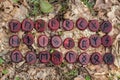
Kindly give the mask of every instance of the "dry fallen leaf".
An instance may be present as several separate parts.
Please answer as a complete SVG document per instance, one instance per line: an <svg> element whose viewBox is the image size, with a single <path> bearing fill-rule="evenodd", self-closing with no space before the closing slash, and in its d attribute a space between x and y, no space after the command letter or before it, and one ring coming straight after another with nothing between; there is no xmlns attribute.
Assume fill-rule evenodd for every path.
<svg viewBox="0 0 120 80"><path fill-rule="evenodd" d="M63 77L63 75L58 74L56 69L55 68L50 66L54 66L50 63L46 64L46 65L35 62L37 63L34 65L30 65L26 64L24 58L23 61L20 63L16 63L16 64L11 62L10 59L9 54L10 56L10 51L14 50L14 48L11 48L8 43L9 37L14 34L16 34L20 37L21 41L21 43L18 49L20 50L23 56L27 55L25 53L30 50L24 43L23 45L22 38L25 33L22 30L17 33L12 33L9 31L8 24L9 21L14 18L22 22L23 19L27 17L25 16L28 15L28 10L30 7L27 2L27 0L19 0L22 1L20 5L16 3L12 3L14 2L11 0L5 0L0 0L0 2L2 1L2 3L0 3L0 8L3 6L3 7L5 10L6 11L2 11L0 10L0 56L2 56L5 61L5 64L3 64L2 69L0 66L0 71L5 68L6 66L10 73L6 75L2 75L0 72L0 76L1 80L4 80L10 78L12 80L14 79L12 78L17 76L21 78L19 79L26 80L35 80L39 79L46 80L50 79L53 80L60 80L61 76ZM66 19L70 19L74 21L75 24L76 22L76 21L79 17L83 17L84 18L88 21L93 19L97 19L101 22L100 20L108 20L112 23L113 27L112 31L108 34L113 37L112 53L114 54L115 58L115 62L112 66L111 69L113 70L109 70L107 65L103 64L97 65L92 65L90 62L86 67L88 71L93 79L94 80L108 80L109 78L110 77L114 77L110 80L117 80L118 77L120 73L119 68L120 70L120 31L120 27L116 26L119 22L120 24L120 6L118 0L96 0L96 3L94 7L95 10L98 11L98 15L96 16L92 16L89 9L81 1L82 0L74 0L74 3L71 2L71 0L68 1L70 2L68 2L70 10L66 11L65 15L64 13L64 18ZM72 50L79 54L83 51L78 48L78 39L84 36L86 36L88 37L93 34L96 34L96 32L92 32L87 29L83 31L80 30L76 28L76 25L74 25L74 29L70 31L64 31L61 28L58 31L58 32L52 32L48 29L43 33L36 32L36 30L35 29L30 32L35 36L35 43L32 45L35 50L37 55L40 51L47 50L51 49L51 47L49 46L45 48L44 49L37 46L37 40L38 36L44 34L48 36L49 38L51 35L55 35L60 31L63 31L62 33L62 40L63 40L68 37L69 37L73 38L75 42L75 46ZM57 14L61 8L60 4L55 4L55 12L47 15L41 15L41 14L35 18L35 20L40 19L42 19L46 21L47 22ZM102 56L107 51L109 51L109 49L107 50L101 45L99 48L95 48L89 47L89 49L85 51L89 53L87 54L90 54L96 51L101 52ZM67 68L63 69L67 72L69 68L72 69L77 67L76 62L73 66L73 64L66 64ZM59 48L55 50L62 51L63 55L65 55L65 53L69 50L67 50L62 46ZM76 77L75 76L74 80L84 80L84 76L80 76L81 74ZM99 35L102 36L105 34L99 31ZM86 74L85 72L79 71L83 73L82 74ZM14 6L14 4L16 5L18 6ZM32 20L34 20L33 17ZM50 67L47 66L49 65Z"/></svg>
<svg viewBox="0 0 120 80"><path fill-rule="evenodd" d="M111 4L112 6L111 0L97 0L94 6L94 9L99 10L103 9L108 10L106 9L110 8Z"/></svg>
<svg viewBox="0 0 120 80"><path fill-rule="evenodd" d="M83 77L80 75L75 78L73 79L76 80L85 80L84 77Z"/></svg>
<svg viewBox="0 0 120 80"><path fill-rule="evenodd" d="M120 35L119 33L115 39L114 44L113 42L112 52L115 56L115 60L114 64L119 68L120 68Z"/></svg>

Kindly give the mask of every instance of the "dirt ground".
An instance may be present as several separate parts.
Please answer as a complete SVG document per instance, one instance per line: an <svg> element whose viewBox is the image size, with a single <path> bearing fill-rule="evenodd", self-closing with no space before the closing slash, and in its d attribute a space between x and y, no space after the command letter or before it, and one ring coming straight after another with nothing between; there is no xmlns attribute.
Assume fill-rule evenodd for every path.
<svg viewBox="0 0 120 80"><path fill-rule="evenodd" d="M97 19L100 23L104 20L109 20L112 24L112 30L109 34L113 39L113 43L111 47L109 48L105 48L101 45L99 48L95 48L89 47L90 48L85 51L90 54L93 52L97 51L104 55L105 52L112 52L112 53L115 57L115 61L113 65L107 66L109 65L104 64L104 62L98 65L94 65L90 63L87 65L83 66L79 63L69 64L64 61L61 65L56 66L51 63L51 62L47 64L41 64L38 60L35 64L31 65L28 65L23 59L23 61L19 63L15 63L11 62L10 56L10 52L14 50L15 48L10 47L9 44L9 37L13 35L13 34L17 34L20 38L21 39L26 33L22 32L24 31L19 31L18 33L14 33L10 32L8 25L8 22L12 19L16 19L22 22L22 20L28 17L32 19L34 21L38 19L44 19L47 23L49 19L53 18L58 14L61 7L62 6L58 3L54 4L56 3L51 4L54 6L54 11L48 14L38 14L34 16L29 15L31 8L30 3L29 5L29 0L22 0L18 3L16 3L12 0L0 0L0 57L2 64L0 64L0 80L120 80L120 0L95 0L95 2L93 7L91 10L81 1L83 0L68 0L68 7L67 11L65 11L63 15L62 15L64 19L70 19L74 21L74 24L78 18L81 17L85 18L88 21L93 19ZM92 32L87 29L84 31L77 30L76 26L73 30L69 31L65 31L60 28L60 29L57 30L59 31L53 32L48 29L44 32L38 33L35 29L31 31L35 38L35 42L32 46L32 47L36 52L37 55L40 51L49 50L53 49L49 46L44 48L39 48L37 45L37 39L39 35L44 34L50 37L52 35L59 34L59 32L62 32L61 37L63 41L66 37L70 37L74 39L76 45L75 46L72 50L79 54L84 51L83 50L78 49L77 42L79 38L84 36L88 37L93 34L96 34L96 32ZM20 46L18 48L21 52L24 57L25 53L31 49L21 42ZM65 53L69 50L66 50L62 45L59 49L55 49L61 52L65 55ZM105 35L102 32L97 33L101 36ZM90 78L86 78L86 76L90 76ZM90 1L94 1L94 0L90 0Z"/></svg>

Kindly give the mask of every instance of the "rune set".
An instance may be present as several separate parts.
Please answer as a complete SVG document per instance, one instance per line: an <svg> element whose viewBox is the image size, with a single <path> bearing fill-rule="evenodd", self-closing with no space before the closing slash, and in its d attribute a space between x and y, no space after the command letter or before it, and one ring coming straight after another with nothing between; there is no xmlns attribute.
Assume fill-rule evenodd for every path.
<svg viewBox="0 0 120 80"><path fill-rule="evenodd" d="M97 49L100 45L102 45L106 48L110 48L112 45L112 41L113 43L112 37L107 34L112 30L112 24L108 21L98 22L98 20L93 20L87 21L87 20L83 18L79 18L75 24L72 20L66 19L62 21L62 24L60 24L60 21L55 18L50 19L48 22L48 23L41 19L34 21L30 19L26 18L21 22L17 20L13 19L8 23L9 29L13 34L13 35L9 37L9 45L13 48L15 48L15 50L11 51L10 54L11 61L15 63L18 63L24 60L29 64L35 64L38 58L39 63L47 63L51 62L55 65L60 65L63 61L65 58L65 61L71 64L74 63L79 63L82 65L87 65L88 63L92 63L93 65L97 65L102 63L103 62L108 65L109 65L113 64L115 59L114 55L110 52L106 52L103 56L100 52L93 52L91 55L86 52L86 51L89 47L90 46ZM79 56L75 51L71 51L73 50L71 49L75 47L75 42L73 38L68 37L63 40L62 39L60 34L51 36L49 37L46 35L40 34L38 38L37 36L37 44L39 48L44 48L49 46L54 50L50 51L48 50L44 51L40 51L38 54L34 51L28 51L24 54L26 55L24 57L19 49L20 43L23 43L29 47L33 45L35 41L35 35L30 32L34 29L39 33L44 32L47 30L57 32L57 30L61 28L64 31L71 31L76 26L79 30L83 31L88 28L90 31L95 32L96 32L96 34L94 34L89 37L83 37L79 38L77 45L83 52L81 52ZM62 51L59 51L55 49L60 48L58 47L63 46L67 51L63 57L63 55ZM21 40L17 34L21 29L24 33L25 31L25 36L24 34ZM101 35L97 34L98 31L100 31L104 33L104 36L99 36ZM79 33L78 35L80 35Z"/></svg>

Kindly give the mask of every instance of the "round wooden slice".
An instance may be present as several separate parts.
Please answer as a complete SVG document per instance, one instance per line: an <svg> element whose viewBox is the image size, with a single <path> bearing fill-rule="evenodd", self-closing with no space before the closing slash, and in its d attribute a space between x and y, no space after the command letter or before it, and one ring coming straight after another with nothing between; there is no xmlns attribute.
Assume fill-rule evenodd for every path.
<svg viewBox="0 0 120 80"><path fill-rule="evenodd" d="M20 40L18 36L16 35L14 35L10 37L9 40L9 45L13 47L18 47L20 44Z"/></svg>
<svg viewBox="0 0 120 80"><path fill-rule="evenodd" d="M60 25L59 21L58 20L53 18L54 19L50 19L48 23L48 27L52 30L54 31L58 30L58 29Z"/></svg>
<svg viewBox="0 0 120 80"><path fill-rule="evenodd" d="M64 48L68 49L72 49L75 45L75 43L73 39L71 38L66 38L63 43Z"/></svg>
<svg viewBox="0 0 120 80"><path fill-rule="evenodd" d="M40 35L38 38L38 45L41 47L46 47L48 44L49 39L48 38L46 35Z"/></svg>
<svg viewBox="0 0 120 80"><path fill-rule="evenodd" d="M88 24L88 22L83 18L79 18L76 23L77 28L80 30L85 30L87 28Z"/></svg>
<svg viewBox="0 0 120 80"><path fill-rule="evenodd" d="M32 31L34 27L34 22L30 19L24 19L22 23L22 30L28 32Z"/></svg>
<svg viewBox="0 0 120 80"><path fill-rule="evenodd" d="M105 53L103 57L103 59L105 63L106 64L110 65L114 63L115 59L114 55L111 53Z"/></svg>
<svg viewBox="0 0 120 80"><path fill-rule="evenodd" d="M15 63L17 63L21 62L23 57L22 56L21 52L18 50L14 50L13 52L12 50L10 57L11 57L11 61Z"/></svg>
<svg viewBox="0 0 120 80"><path fill-rule="evenodd" d="M51 43L53 48L58 48L62 45L62 41L61 37L56 35L57 36L53 36L51 39Z"/></svg>
<svg viewBox="0 0 120 80"><path fill-rule="evenodd" d="M37 58L36 54L34 52L30 51L29 50L26 54L25 58L27 63L30 64L34 64L36 62Z"/></svg>
<svg viewBox="0 0 120 80"><path fill-rule="evenodd" d="M36 31L40 32L44 32L47 26L47 24L44 20L40 19L35 22L35 27Z"/></svg>
<svg viewBox="0 0 120 80"><path fill-rule="evenodd" d="M34 42L34 38L32 34L26 34L23 38L23 42L27 45L32 45Z"/></svg>
<svg viewBox="0 0 120 80"><path fill-rule="evenodd" d="M78 45L79 48L83 50L86 50L89 46L89 38L85 37L81 37L83 38L80 38Z"/></svg>
<svg viewBox="0 0 120 80"><path fill-rule="evenodd" d="M67 20L69 19L65 20L64 19L63 25L64 26L62 26L64 30L69 31L73 29L74 25L73 21L71 20Z"/></svg>
<svg viewBox="0 0 120 80"><path fill-rule="evenodd" d="M77 60L77 54L73 51L68 51L65 56L66 61L69 63L75 63Z"/></svg>
<svg viewBox="0 0 120 80"><path fill-rule="evenodd" d="M15 33L19 31L20 31L21 27L21 23L17 20L14 19L10 21L8 26L9 26L10 31Z"/></svg>
<svg viewBox="0 0 120 80"><path fill-rule="evenodd" d="M52 62L54 65L58 65L62 63L63 59L63 57L62 53L56 50L52 53Z"/></svg>
<svg viewBox="0 0 120 80"><path fill-rule="evenodd" d="M90 45L95 48L99 47L101 44L101 37L99 35L95 34L93 35L91 35L89 39L90 41Z"/></svg>
<svg viewBox="0 0 120 80"><path fill-rule="evenodd" d="M100 53L96 52L94 52L91 56L91 62L92 64L97 65L101 63L102 61L102 55Z"/></svg>
<svg viewBox="0 0 120 80"><path fill-rule="evenodd" d="M112 40L111 36L107 35L104 35L101 40L102 41L102 45L106 47L110 47L112 44Z"/></svg>
<svg viewBox="0 0 120 80"><path fill-rule="evenodd" d="M112 29L112 24L108 21L103 21L103 22L100 27L102 32L107 33L109 33Z"/></svg>
<svg viewBox="0 0 120 80"><path fill-rule="evenodd" d="M47 51L43 51L39 52L39 61L42 63L48 63L50 60L50 53Z"/></svg>
<svg viewBox="0 0 120 80"><path fill-rule="evenodd" d="M90 20L88 27L89 29L90 30L94 32L98 31L99 29L99 24L98 20Z"/></svg>
<svg viewBox="0 0 120 80"><path fill-rule="evenodd" d="M85 52L84 52L80 54L79 59L79 63L83 65L87 65L89 63L90 59L90 55Z"/></svg>

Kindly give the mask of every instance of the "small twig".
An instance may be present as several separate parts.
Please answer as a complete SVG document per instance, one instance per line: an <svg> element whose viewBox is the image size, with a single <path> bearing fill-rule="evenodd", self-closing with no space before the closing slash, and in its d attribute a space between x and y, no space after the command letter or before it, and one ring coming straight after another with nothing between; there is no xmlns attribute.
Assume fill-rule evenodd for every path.
<svg viewBox="0 0 120 80"><path fill-rule="evenodd" d="M120 41L118 41L118 54L120 54L119 51L120 45Z"/></svg>
<svg viewBox="0 0 120 80"><path fill-rule="evenodd" d="M75 0L71 0L71 2L75 5L76 5Z"/></svg>

